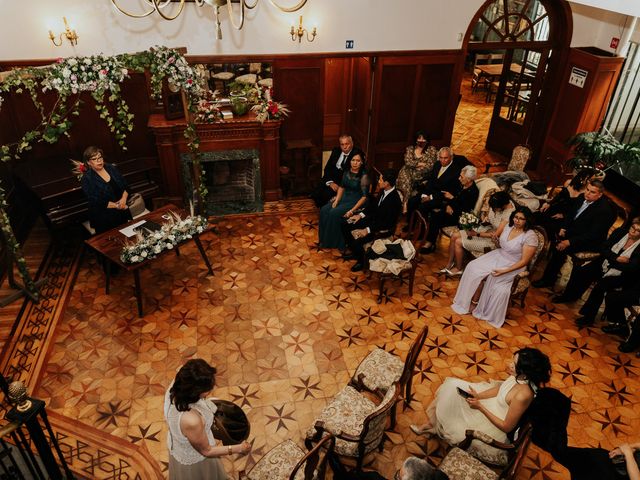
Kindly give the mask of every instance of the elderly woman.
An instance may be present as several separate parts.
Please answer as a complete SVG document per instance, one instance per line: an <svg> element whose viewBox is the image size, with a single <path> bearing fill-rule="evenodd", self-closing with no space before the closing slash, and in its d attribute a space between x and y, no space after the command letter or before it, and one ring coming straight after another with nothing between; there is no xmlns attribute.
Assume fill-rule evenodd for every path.
<svg viewBox="0 0 640 480"><path fill-rule="evenodd" d="M358 152L351 158L350 170L344 173L334 201L323 206L320 211L319 234L319 243L322 248L334 248L345 249L345 242L341 227L341 222L343 218L349 219L359 209L365 205L369 191L369 180L365 170L364 154Z"/></svg>
<svg viewBox="0 0 640 480"><path fill-rule="evenodd" d="M403 213L407 213L407 205L408 199L415 195L417 191L415 187L416 182L424 178L433 168L437 160L438 153L436 148L430 145L430 138L422 131L418 131L415 136L414 140L414 144L407 147L404 156L404 165L399 172L397 180L397 187L403 196Z"/></svg>
<svg viewBox="0 0 640 480"><path fill-rule="evenodd" d="M443 207L441 208L432 210L429 214L429 230L427 234L426 240L421 253L428 253L435 250L435 242L441 228L445 226L457 225L460 215L464 212L473 211L479 195L479 191L474 182L477 176L477 170L475 166L467 165L460 171L459 182L460 188L454 193L447 191L442 191L443 201Z"/></svg>
<svg viewBox="0 0 640 480"><path fill-rule="evenodd" d="M512 202L508 193L503 191L497 191L490 198L488 203L490 208L487 218L487 222L477 228L466 231L456 231L451 237L449 248L449 257L447 266L440 270L440 273L446 273L453 276L457 276L462 275L462 266L465 250L471 252L476 257L484 253L497 247L496 242L509 220L511 214L515 207Z"/></svg>
<svg viewBox="0 0 640 480"><path fill-rule="evenodd" d="M178 372L174 381L165 394L164 413L168 426L169 470L169 480L225 480L229 478L223 468L219 456L248 453L251 445L246 441L240 444L224 446L217 446L211 430L216 409L215 403L204 399L214 388L216 369L201 359L193 359L186 362Z"/></svg>
<svg viewBox="0 0 640 480"><path fill-rule="evenodd" d="M115 166L105 163L102 149L91 145L83 152L83 161L89 167L82 177L81 183L82 189L88 200L90 225L98 234L132 220L127 205L128 191L128 185Z"/></svg>
<svg viewBox="0 0 640 480"><path fill-rule="evenodd" d="M535 348L523 348L516 352L507 370L509 376L504 382L492 382L472 383L452 377L446 379L436 393L435 399L427 410L428 422L421 426L411 425L412 431L417 434L434 433L451 444L460 443L465 437L466 429L479 431L501 442L506 442L508 434L517 427L523 415L531 403L538 389L550 380L551 366L548 356ZM484 459L499 456L501 451L483 443L475 441L471 444Z"/></svg>
<svg viewBox="0 0 640 480"><path fill-rule="evenodd" d="M475 318L487 321L495 327L501 327L505 319L514 277L528 265L535 253L538 243L538 237L531 228L532 214L526 207L517 207L511 215L509 223L503 230L499 238L500 247L470 262L465 269L456 293L452 309L459 314L467 314L472 313Z"/></svg>

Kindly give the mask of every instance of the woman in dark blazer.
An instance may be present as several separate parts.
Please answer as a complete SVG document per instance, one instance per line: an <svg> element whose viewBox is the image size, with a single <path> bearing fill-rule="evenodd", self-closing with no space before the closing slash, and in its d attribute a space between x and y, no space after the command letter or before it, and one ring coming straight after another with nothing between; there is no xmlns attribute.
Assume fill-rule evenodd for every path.
<svg viewBox="0 0 640 480"><path fill-rule="evenodd" d="M123 177L114 165L106 164L103 157L103 151L97 147L91 145L83 152L83 161L89 166L81 181L82 188L88 200L89 210L89 217L91 226L97 233L101 233L131 220L131 216L127 205L128 191L128 186Z"/></svg>

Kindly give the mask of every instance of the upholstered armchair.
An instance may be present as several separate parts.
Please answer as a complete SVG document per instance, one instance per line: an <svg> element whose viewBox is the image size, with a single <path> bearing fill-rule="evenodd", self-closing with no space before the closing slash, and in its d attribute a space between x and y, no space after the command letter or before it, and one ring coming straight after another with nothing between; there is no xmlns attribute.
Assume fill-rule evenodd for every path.
<svg viewBox="0 0 640 480"><path fill-rule="evenodd" d="M335 443L335 437L329 434L321 438L315 447L306 452L294 442L290 440L283 441L268 452L255 464L249 472L241 477L250 480L321 480L325 479L327 460L333 451Z"/></svg>
<svg viewBox="0 0 640 480"><path fill-rule="evenodd" d="M467 430L465 439L458 446L451 449L444 458L437 469L448 475L451 480L510 480L515 479L519 469L526 455L531 439L531 424L525 424L519 431L517 438L513 443L502 443L485 434L471 430ZM489 444L505 454L494 458L480 460L473 455L478 453L473 448L473 440Z"/></svg>
<svg viewBox="0 0 640 480"><path fill-rule="evenodd" d="M349 385L361 390L377 391L384 395L394 384L398 384L400 392L404 400L405 409L410 403L412 398L412 380L416 362L428 334L428 326L424 326L411 345L404 362L397 356L382 349L377 348L370 352L360 363L350 381ZM394 404L391 414L391 429L395 427L396 408Z"/></svg>
<svg viewBox="0 0 640 480"><path fill-rule="evenodd" d="M387 420L393 407L397 401L399 389L398 385L394 384L377 405L364 393L349 385L339 392L336 396L322 411L312 427L308 430L305 442L308 448L325 434L333 434L336 438L334 453L339 456L352 458L356 459L356 469L361 470L364 457L376 449L383 450Z"/></svg>
<svg viewBox="0 0 640 480"><path fill-rule="evenodd" d="M513 149L511 158L508 164L506 162L492 163L486 163L484 174L488 174L491 168L498 167L506 167L506 170L511 171L524 171L527 163L530 160L532 153L529 147L525 145L518 145Z"/></svg>

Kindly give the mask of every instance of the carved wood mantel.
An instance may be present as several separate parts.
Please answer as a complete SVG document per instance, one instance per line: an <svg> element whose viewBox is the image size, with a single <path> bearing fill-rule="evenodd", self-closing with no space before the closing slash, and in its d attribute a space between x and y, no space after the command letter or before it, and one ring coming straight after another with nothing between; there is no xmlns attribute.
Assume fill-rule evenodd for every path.
<svg viewBox="0 0 640 480"><path fill-rule="evenodd" d="M250 113L242 117L211 124L197 124L197 132L201 140L200 152L245 149L255 149L259 151L262 192L265 201L275 201L281 198L279 163L279 136L280 120L269 120L262 124L255 120L254 114ZM187 142L183 134L187 125L185 119L173 120L166 120L162 114L152 114L149 118L148 126L155 136L156 143L165 191L171 196L184 196L184 190L180 155L188 152Z"/></svg>

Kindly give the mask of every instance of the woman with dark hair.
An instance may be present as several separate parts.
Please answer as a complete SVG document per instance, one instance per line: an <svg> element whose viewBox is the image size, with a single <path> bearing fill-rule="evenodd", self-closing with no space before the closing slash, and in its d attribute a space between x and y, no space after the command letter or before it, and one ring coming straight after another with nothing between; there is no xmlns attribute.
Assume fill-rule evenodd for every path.
<svg viewBox="0 0 640 480"><path fill-rule="evenodd" d="M88 167L81 180L82 189L88 200L90 225L97 233L101 233L131 220L131 216L127 205L128 191L128 185L118 170L114 165L105 163L102 150L94 146L88 146L83 153L83 161Z"/></svg>
<svg viewBox="0 0 640 480"><path fill-rule="evenodd" d="M538 389L550 380L551 366L548 356L535 348L523 348L516 352L507 371L509 376L504 382L492 382L472 383L452 377L446 379L437 392L435 399L427 409L428 423L421 426L412 425L411 429L417 434L434 433L451 444L456 444L464 440L467 428L484 433L501 442L506 442L509 434L517 428L521 418L533 400ZM494 459L494 463L499 464L500 456L506 452L474 440L472 446L482 459Z"/></svg>
<svg viewBox="0 0 640 480"><path fill-rule="evenodd" d="M448 273L449 275L456 276L462 275L462 266L465 250L474 253L478 256L487 251L497 248L496 241L500 236L504 228L508 222L511 214L515 208L508 193L503 191L497 191L491 195L488 202L490 209L485 222L477 228L468 231L460 230L456 231L451 237L449 247L449 257L447 266L440 270L440 273Z"/></svg>
<svg viewBox="0 0 640 480"><path fill-rule="evenodd" d="M348 219L365 204L369 193L369 178L366 172L364 154L356 153L351 160L350 170L344 173L341 184L333 201L323 206L320 211L319 232L319 243L322 248L334 248L345 249L345 242L341 228L342 218Z"/></svg>
<svg viewBox="0 0 640 480"><path fill-rule="evenodd" d="M424 178L433 168L437 160L438 152L436 148L430 145L430 140L427 134L422 131L417 131L414 137L414 143L406 148L404 159L404 165L399 172L396 185L398 189L403 195L403 213L406 213L408 199L417 194L417 190L415 187L416 182Z"/></svg>
<svg viewBox="0 0 640 480"><path fill-rule="evenodd" d="M239 444L224 446L217 446L211 430L213 423L216 407L214 403L205 399L214 387L216 369L200 359L193 359L186 362L178 372L174 381L165 394L164 413L169 432L167 442L169 450L169 480L225 480L229 478L225 472L218 457L235 454L246 454L250 449L250 444L246 442Z"/></svg>
<svg viewBox="0 0 640 480"><path fill-rule="evenodd" d="M493 326L500 327L504 322L508 306L511 289L514 278L520 271L524 270L534 256L538 243L538 238L535 232L531 229L532 215L528 208L520 206L516 208L510 216L509 223L503 230L499 238L500 247L479 257L468 264L463 274L451 308L460 315L472 313L475 318L488 321Z"/></svg>

